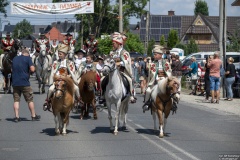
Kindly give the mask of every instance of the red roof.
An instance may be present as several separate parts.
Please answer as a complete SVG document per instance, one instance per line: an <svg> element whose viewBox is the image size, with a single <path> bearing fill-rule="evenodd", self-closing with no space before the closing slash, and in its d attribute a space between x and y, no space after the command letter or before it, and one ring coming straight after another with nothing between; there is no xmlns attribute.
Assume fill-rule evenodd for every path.
<svg viewBox="0 0 240 160"><path fill-rule="evenodd" d="M65 39L65 35L61 34L59 30L55 27L51 27L53 28L47 33L45 35L48 39L52 40L57 39L59 41L63 41Z"/></svg>

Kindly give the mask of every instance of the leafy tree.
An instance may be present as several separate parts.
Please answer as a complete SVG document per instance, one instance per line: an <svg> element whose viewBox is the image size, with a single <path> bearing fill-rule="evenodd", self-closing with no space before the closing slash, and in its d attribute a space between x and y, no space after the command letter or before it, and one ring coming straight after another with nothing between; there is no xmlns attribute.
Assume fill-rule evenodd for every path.
<svg viewBox="0 0 240 160"><path fill-rule="evenodd" d="M160 38L160 45L165 46L165 36L163 34Z"/></svg>
<svg viewBox="0 0 240 160"><path fill-rule="evenodd" d="M171 29L168 36L167 47L169 48L173 48L178 42L179 41L178 34L177 30Z"/></svg>
<svg viewBox="0 0 240 160"><path fill-rule="evenodd" d="M32 27L30 23L30 21L29 23L26 19L22 19L24 20L16 24L15 29L14 27L13 36L15 38L20 38L20 39L25 37L28 36L28 35L33 33Z"/></svg>
<svg viewBox="0 0 240 160"><path fill-rule="evenodd" d="M151 39L148 43L147 55L152 57L152 53L153 47L155 44L155 40L153 39Z"/></svg>
<svg viewBox="0 0 240 160"><path fill-rule="evenodd" d="M197 15L200 13L203 15L208 16L209 14L207 2L204 0L196 0L195 3L195 5L194 14Z"/></svg>
<svg viewBox="0 0 240 160"><path fill-rule="evenodd" d="M8 4L9 6L9 2L5 0L0 0L0 13L3 13L6 18L7 14L6 15L7 12L5 8Z"/></svg>
<svg viewBox="0 0 240 160"><path fill-rule="evenodd" d="M193 53L199 52L199 49L197 44L196 44L194 39L190 39L189 43L187 45L187 50L186 55Z"/></svg>
<svg viewBox="0 0 240 160"><path fill-rule="evenodd" d="M128 39L124 47L127 51L132 52L144 53L144 46L140 39L139 35L137 35L130 33L125 34L127 35Z"/></svg>
<svg viewBox="0 0 240 160"><path fill-rule="evenodd" d="M98 51L101 55L102 54L108 55L112 49L112 42L109 36L107 35L103 35L106 37L103 39L98 39L99 44L98 45Z"/></svg>
<svg viewBox="0 0 240 160"><path fill-rule="evenodd" d="M235 31L229 38L230 40L230 44L227 45L227 51L230 52L240 52L240 28L236 30Z"/></svg>

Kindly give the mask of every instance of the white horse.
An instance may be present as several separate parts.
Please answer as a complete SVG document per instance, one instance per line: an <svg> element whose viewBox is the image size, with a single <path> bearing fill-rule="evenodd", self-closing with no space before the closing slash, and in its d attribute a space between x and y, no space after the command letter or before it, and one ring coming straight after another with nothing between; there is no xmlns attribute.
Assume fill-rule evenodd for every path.
<svg viewBox="0 0 240 160"><path fill-rule="evenodd" d="M70 44L70 50L68 52L68 59L74 62L75 60L74 52L75 48L74 46Z"/></svg>
<svg viewBox="0 0 240 160"><path fill-rule="evenodd" d="M121 118L123 121L122 129L126 129L127 114L129 101L130 99L130 95L126 95L126 90L123 84L122 78L119 71L118 70L115 61L112 59L106 59L104 63L103 72L103 74L108 76L108 82L106 86L106 90L104 95L106 100L106 102L108 109L108 116L110 123L110 131L111 133L114 129L114 133L116 136L118 132L119 120L119 116L121 116ZM115 104L116 108L115 119L115 130L113 127L111 111L111 105L114 104Z"/></svg>
<svg viewBox="0 0 240 160"><path fill-rule="evenodd" d="M45 93L45 86L47 82L47 80L49 76L50 66L52 63L52 59L50 55L46 55L46 45L45 44L41 45L40 46L40 50L38 58L37 56L35 62L36 70L36 74L39 85L38 88L39 86L39 92L40 94Z"/></svg>

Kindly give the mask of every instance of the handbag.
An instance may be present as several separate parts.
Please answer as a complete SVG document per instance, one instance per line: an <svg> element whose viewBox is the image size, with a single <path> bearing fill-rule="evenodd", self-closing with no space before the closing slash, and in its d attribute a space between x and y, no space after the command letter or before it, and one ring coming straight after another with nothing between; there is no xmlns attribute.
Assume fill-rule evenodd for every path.
<svg viewBox="0 0 240 160"><path fill-rule="evenodd" d="M196 74L191 73L191 80L197 80L198 76L197 72Z"/></svg>

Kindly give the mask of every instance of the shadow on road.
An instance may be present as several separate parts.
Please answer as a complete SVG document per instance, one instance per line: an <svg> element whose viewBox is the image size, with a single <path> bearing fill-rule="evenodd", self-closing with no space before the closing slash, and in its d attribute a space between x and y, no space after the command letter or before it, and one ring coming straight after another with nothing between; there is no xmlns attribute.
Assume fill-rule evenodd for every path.
<svg viewBox="0 0 240 160"><path fill-rule="evenodd" d="M56 136L55 132L55 128L45 128L47 129L43 129L42 132L39 133L43 133L49 136ZM67 134L78 133L80 132L69 130L67 128Z"/></svg>
<svg viewBox="0 0 240 160"><path fill-rule="evenodd" d="M30 121L32 120L28 120L28 119L24 117L20 117L20 121ZM10 121L16 123L14 120L14 118L6 118L6 121Z"/></svg>

